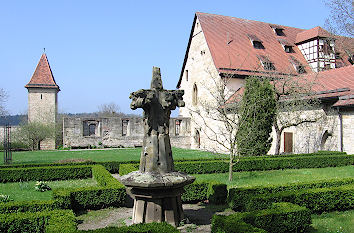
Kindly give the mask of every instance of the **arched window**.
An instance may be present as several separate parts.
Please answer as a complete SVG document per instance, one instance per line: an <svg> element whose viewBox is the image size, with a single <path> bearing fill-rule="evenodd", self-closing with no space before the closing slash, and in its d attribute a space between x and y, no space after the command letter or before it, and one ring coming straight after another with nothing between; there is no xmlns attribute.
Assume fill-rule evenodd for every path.
<svg viewBox="0 0 354 233"><path fill-rule="evenodd" d="M197 148L200 148L200 134L199 130L196 129L195 136L195 141L197 145Z"/></svg>
<svg viewBox="0 0 354 233"><path fill-rule="evenodd" d="M197 105L198 103L198 89L196 84L194 84L193 89L192 99L192 103L193 105Z"/></svg>
<svg viewBox="0 0 354 233"><path fill-rule="evenodd" d="M321 140L320 149L323 150L325 149L325 144L329 136L331 136L328 132L328 130L326 130L323 135Z"/></svg>

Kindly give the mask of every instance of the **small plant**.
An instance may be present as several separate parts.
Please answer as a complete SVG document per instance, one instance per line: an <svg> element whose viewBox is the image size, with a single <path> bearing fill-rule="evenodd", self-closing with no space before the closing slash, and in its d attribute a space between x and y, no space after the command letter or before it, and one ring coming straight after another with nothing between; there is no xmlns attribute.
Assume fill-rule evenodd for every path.
<svg viewBox="0 0 354 233"><path fill-rule="evenodd" d="M35 190L42 192L46 192L45 191L51 190L51 189L47 183L43 181L37 181L35 185Z"/></svg>
<svg viewBox="0 0 354 233"><path fill-rule="evenodd" d="M0 203L5 203L6 202L13 201L13 199L11 199L9 195L0 194Z"/></svg>

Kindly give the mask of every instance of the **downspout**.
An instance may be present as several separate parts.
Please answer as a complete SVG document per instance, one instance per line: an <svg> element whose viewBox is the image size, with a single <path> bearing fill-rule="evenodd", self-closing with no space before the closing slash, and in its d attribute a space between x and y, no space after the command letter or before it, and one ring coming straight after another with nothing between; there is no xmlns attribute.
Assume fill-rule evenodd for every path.
<svg viewBox="0 0 354 233"><path fill-rule="evenodd" d="M337 109L339 120L340 126L339 124L339 128L340 144L340 151L343 152L343 120L342 115L338 106Z"/></svg>

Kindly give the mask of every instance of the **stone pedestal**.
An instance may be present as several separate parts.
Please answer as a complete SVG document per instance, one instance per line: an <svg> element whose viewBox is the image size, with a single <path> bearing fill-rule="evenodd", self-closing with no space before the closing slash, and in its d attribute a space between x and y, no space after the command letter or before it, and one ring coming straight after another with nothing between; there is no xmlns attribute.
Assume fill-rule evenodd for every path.
<svg viewBox="0 0 354 233"><path fill-rule="evenodd" d="M121 182L126 185L128 194L134 199L133 216L133 223L167 222L174 226L178 226L180 222L184 217L181 200L181 196L184 191L184 186L193 182L195 178L186 174L178 172L172 172L164 174L154 173L142 173L137 171L128 174L120 178Z"/></svg>

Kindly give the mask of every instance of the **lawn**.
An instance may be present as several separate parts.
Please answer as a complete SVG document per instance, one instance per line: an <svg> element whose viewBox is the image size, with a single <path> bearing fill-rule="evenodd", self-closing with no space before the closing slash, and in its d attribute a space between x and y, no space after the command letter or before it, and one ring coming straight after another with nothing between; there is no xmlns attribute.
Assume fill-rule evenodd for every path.
<svg viewBox="0 0 354 233"><path fill-rule="evenodd" d="M354 178L354 166L345 166L341 167L314 168L300 169L296 169L274 170L267 171L233 172L233 181L229 182L228 179L228 173L214 174L198 174L194 175L198 181L216 181L227 184L229 188L232 187L249 187L254 186L271 184L278 185L291 183L304 182L309 182L319 180L349 178Z"/></svg>
<svg viewBox="0 0 354 233"><path fill-rule="evenodd" d="M354 232L354 210L350 210L348 211L324 213L320 215L312 215L312 223L311 227L314 228L309 232L314 233L326 233L331 232L335 233L339 232L344 233L350 233Z"/></svg>
<svg viewBox="0 0 354 233"><path fill-rule="evenodd" d="M75 159L80 159L91 160L96 162L107 161L129 161L134 160L139 161L140 159L141 148L122 148L118 149L90 150L73 150L69 151L65 150L45 151L34 151L12 152L13 164L26 163L51 163L60 161L64 160ZM227 155L214 154L210 152L186 149L177 148L173 148L173 155L174 159L202 159L221 158L219 157L227 158ZM2 159L0 161L0 165L4 163Z"/></svg>
<svg viewBox="0 0 354 233"><path fill-rule="evenodd" d="M73 180L51 181L45 182L53 189L49 191L42 192L36 191L35 188L36 181L17 182L5 183L0 183L0 194L10 195L8 196L15 201L20 201L43 200L51 200L52 198L52 190L56 188L75 188L92 186L96 186L97 182L91 178L89 179Z"/></svg>

